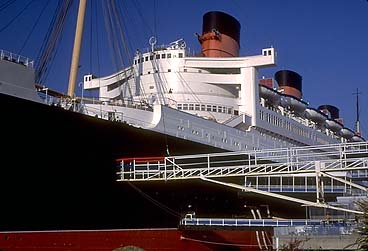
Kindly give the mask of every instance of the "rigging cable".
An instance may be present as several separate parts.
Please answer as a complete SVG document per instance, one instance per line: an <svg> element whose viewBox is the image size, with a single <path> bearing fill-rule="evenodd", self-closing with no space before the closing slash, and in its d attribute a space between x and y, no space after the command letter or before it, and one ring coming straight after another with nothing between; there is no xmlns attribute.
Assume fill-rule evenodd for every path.
<svg viewBox="0 0 368 251"><path fill-rule="evenodd" d="M103 4L105 29L108 35L108 39L110 46L111 52L111 56L117 72L119 73L115 75L117 79L117 83L121 84L122 76L124 74L127 80L126 71L118 72L123 68L124 64L123 56L121 47L119 41L118 37L119 33L119 26L121 29L121 24L119 21L118 14L116 9L115 0L111 0L106 2L104 6ZM129 88L130 95L131 97L131 92ZM123 97L122 99L123 103L124 101Z"/></svg>
<svg viewBox="0 0 368 251"><path fill-rule="evenodd" d="M163 104L166 105L166 100L165 93L170 93L164 85L161 76L159 66L159 64L157 60L154 52L152 52L152 53L154 57L152 61L153 69L156 69L157 69L157 74L155 70L154 75L155 81L156 83L158 78L158 82L156 86L161 87L156 89L161 90L161 94L163 99ZM162 116L162 120L164 132L164 136L166 149L166 156L170 156L169 146L168 143L168 139L166 131L165 115L163 112ZM154 0L154 34L156 38L157 36L157 24L156 26L157 20L156 1L157 0Z"/></svg>
<svg viewBox="0 0 368 251"><path fill-rule="evenodd" d="M99 24L97 19L98 15L97 10L97 6L96 1L94 1L95 5L95 9L96 25L96 41L97 59L97 73L99 77L101 74L100 56L99 53L100 52L99 47L99 27L98 23ZM98 78L99 84L98 83L99 89L101 86L101 78Z"/></svg>
<svg viewBox="0 0 368 251"><path fill-rule="evenodd" d="M125 36L124 35L123 28L124 24L119 20L124 20L120 17L122 16L121 10L118 4L117 8L114 0L113 4L113 8L114 14L117 24L117 34L120 35L121 43L123 48L121 48L125 53L127 59L129 60L130 56L129 50L127 44L127 40ZM129 64L129 62L124 62L124 58L121 50L120 59L121 67L124 68L126 67L124 66ZM131 101L133 102L133 96L132 91L130 87L130 85L124 85L127 87ZM128 80L127 71L124 71L124 74L123 79ZM131 74L135 75L134 74L134 73L131 69ZM116 44L120 44L118 39ZM120 77L120 81L122 80ZM129 68L132 69L134 68ZM123 75L118 75L121 76Z"/></svg>
<svg viewBox="0 0 368 251"><path fill-rule="evenodd" d="M128 51L132 51L132 47L130 42L131 41L125 38L128 36L124 34L128 32L128 30L125 24L125 23L129 23L128 22L124 17L129 15L124 15L124 9L121 5L117 5L120 15L119 17L118 15L118 20L122 19L122 23L118 22L122 25L118 26L120 27L120 35L122 39L123 46L126 54L127 61L127 65L130 65L130 62L132 62L134 57L131 58L130 52ZM126 85L124 85L124 89L121 88L121 99L124 100L124 93L129 92L128 94L130 99L134 102L133 94L132 92L132 88L129 84L128 80L130 79L134 79L135 95L138 95L139 91L137 85L139 85L138 80L136 76L135 71L133 66L129 66L128 70L124 71L125 81ZM127 72L129 72L129 76L127 76ZM124 33L123 30L127 32Z"/></svg>
<svg viewBox="0 0 368 251"><path fill-rule="evenodd" d="M138 15L142 21L144 25L144 27L148 29L148 34L155 34L155 30L152 29L149 24L145 18L145 15L143 15L141 10L144 9L140 5L138 0L134 0L136 1L132 1L133 4L138 14ZM148 37L147 37L143 39L144 41L144 42L148 40ZM142 34L146 32L141 32L138 34Z"/></svg>
<svg viewBox="0 0 368 251"><path fill-rule="evenodd" d="M204 105L204 103L202 101L191 87L179 71L175 72L176 77L177 76L179 80L178 82L182 84L183 88L189 91L189 96L190 94L198 104ZM216 118L212 112L212 111L205 111L214 119ZM166 90L167 90L167 87L162 87ZM188 93L182 93L183 96ZM166 86L168 82L166 79ZM169 62L170 66L172 66L171 62L170 64ZM183 97L183 100L185 100L185 97ZM162 85L164 82L165 81L162 81Z"/></svg>
<svg viewBox="0 0 368 251"><path fill-rule="evenodd" d="M122 51L125 51L125 53L127 57L125 58L129 58L130 54L128 49L126 41L127 41L126 37L124 35L123 29L124 23L121 22L122 18L121 19L122 14L120 10L119 5L117 7L115 1L113 1L113 5L112 5L115 18L116 22L116 31L117 35L120 35L120 39L122 40L117 40L116 42L119 46L121 43L123 48L119 48L122 50L120 56L119 54L120 58L121 67L124 67L129 64L129 60L125 62Z"/></svg>
<svg viewBox="0 0 368 251"><path fill-rule="evenodd" d="M156 200L147 194L145 193L133 184L130 182L128 182L129 185L140 194L145 198L158 207L162 209L166 212L176 217L180 218L181 216L179 213L165 205L157 200Z"/></svg>
<svg viewBox="0 0 368 251"><path fill-rule="evenodd" d="M33 0L30 0L26 6L12 19L0 29L0 33L7 29L16 19L17 21L17 19L30 5L31 4L33 3ZM5 8L9 6L9 5L5 7Z"/></svg>
<svg viewBox="0 0 368 251"><path fill-rule="evenodd" d="M143 42L139 42L145 44L148 39L154 32L150 24L151 24L146 18L147 15L143 15L142 12L142 6L141 6L139 1L136 0L131 2L133 6L137 13L137 18L138 16L140 21L141 20L143 25L139 25L141 27L142 26L141 32L133 32L132 37L133 35L137 35L152 34L149 36L144 36L142 41ZM138 75L134 74L133 75L135 83L136 88L136 92L138 95L138 91L141 99L141 102L149 104L146 102L148 99L147 94L146 94L144 89L141 84L142 82L141 78L139 76L140 73L138 71ZM141 47L136 45L140 43L135 42L134 46L135 48L139 47ZM133 47L129 42L129 49L130 47L132 52L133 51ZM129 22L131 23L135 20L133 19L129 19ZM141 41L142 37L139 37L139 40ZM123 19L125 16L129 16L127 15L123 15ZM129 23L126 20L125 23ZM134 27L138 25L137 23L135 26L133 25ZM122 0L120 3L123 4Z"/></svg>
<svg viewBox="0 0 368 251"><path fill-rule="evenodd" d="M4 3L1 5L0 6L0 13L3 9L4 10L16 1L17 0L8 0L8 1Z"/></svg>
<svg viewBox="0 0 368 251"><path fill-rule="evenodd" d="M112 25L111 14L111 10L110 1L106 1L104 5L103 3L104 19L105 29L106 31L112 58L114 61L115 69L118 70L117 63L115 58L114 55L117 51L116 49L115 51L115 45L113 39L112 39L114 34L112 29L113 23Z"/></svg>
<svg viewBox="0 0 368 251"><path fill-rule="evenodd" d="M134 9L136 10L137 14L136 16L142 21L142 32L134 33L132 34L135 35L142 35L138 38L139 40L144 45L145 45L147 40L154 34L154 31L151 26L151 22L150 22L146 19L147 15L143 15L142 10L146 9L141 6L139 1L135 0L136 1L132 1ZM139 85L138 87L136 86L137 92L137 94L139 90L139 95L142 103L150 104L147 102L149 98L143 87L142 83L142 79L139 77L140 71L136 74L138 75L134 74L135 80L136 85ZM135 48L140 47L136 45L140 43L135 43ZM145 36L144 34L150 34L149 36ZM141 46L142 48L145 46ZM132 46L129 47L133 48Z"/></svg>
<svg viewBox="0 0 368 251"><path fill-rule="evenodd" d="M39 52L36 62L37 62L36 69L37 69L36 74L36 82L42 83L47 76L53 62L53 60L57 51L57 45L60 40L61 35L64 25L67 14L73 0L60 0L54 14L53 19L50 25L42 46Z"/></svg>
<svg viewBox="0 0 368 251"><path fill-rule="evenodd" d="M156 4L156 0L154 0L154 9L153 7L154 14L153 12L154 16L153 14L154 22L153 20L154 26L154 36L157 37L157 17Z"/></svg>
<svg viewBox="0 0 368 251"><path fill-rule="evenodd" d="M90 41L89 45L90 47L89 60L90 58L89 67L89 73L93 72L92 71L92 59L93 61L92 54L93 56L92 51L93 42L92 44L93 38L93 11L92 9L93 5L91 4L89 5L90 11L90 28L89 26L90 30Z"/></svg>
<svg viewBox="0 0 368 251"><path fill-rule="evenodd" d="M43 8L42 8L41 12L37 18L36 21L28 34L25 41L24 42L21 48L18 53L18 55L22 55L21 54L24 48L28 42L31 35L33 34L34 30L39 22L40 19L50 2L51 1L47 1Z"/></svg>

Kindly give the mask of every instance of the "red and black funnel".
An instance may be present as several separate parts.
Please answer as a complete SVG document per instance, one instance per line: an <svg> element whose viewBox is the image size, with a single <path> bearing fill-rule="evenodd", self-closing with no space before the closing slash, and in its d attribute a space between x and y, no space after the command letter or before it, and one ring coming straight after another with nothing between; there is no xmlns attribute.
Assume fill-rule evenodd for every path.
<svg viewBox="0 0 368 251"><path fill-rule="evenodd" d="M203 17L202 34L198 38L201 44L202 48L202 54L206 57L235 57L239 55L240 29L240 23L233 17L226 13L218 11L212 11L206 13Z"/></svg>
<svg viewBox="0 0 368 251"><path fill-rule="evenodd" d="M321 105L318 107L318 111L319 110L323 112L331 119L335 120L340 118L339 115L339 109L336 107L332 105Z"/></svg>
<svg viewBox="0 0 368 251"><path fill-rule="evenodd" d="M274 77L278 84L281 89L283 89L283 94L286 95L292 96L297 98L300 99L302 98L302 77L297 73L293 71L289 70L281 70L277 72L276 72Z"/></svg>

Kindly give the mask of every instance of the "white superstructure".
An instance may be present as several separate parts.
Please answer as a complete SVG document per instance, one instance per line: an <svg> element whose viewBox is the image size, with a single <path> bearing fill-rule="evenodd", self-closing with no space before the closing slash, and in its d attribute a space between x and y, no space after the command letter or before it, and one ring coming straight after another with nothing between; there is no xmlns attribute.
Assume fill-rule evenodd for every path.
<svg viewBox="0 0 368 251"><path fill-rule="evenodd" d="M209 13L209 21L204 20L204 32L198 38L202 46L202 55L191 56L182 38L166 46L157 46L154 38L150 39L151 48L143 52L137 49L132 65L112 75L100 78L89 75L84 76L84 90L98 89L99 93L99 103L84 102L84 113L102 118L121 121L138 127L229 150L257 149L335 143L365 140L360 137L353 137L350 129L343 127L341 123L324 112L308 107L308 103L302 100L301 77L296 73L282 70L274 75L279 86L274 85L273 79L267 84L260 84L258 69L277 65L275 48L264 48L259 55L238 57L240 24L232 17L220 12ZM214 18L220 19L213 24ZM228 31L229 26L232 30Z"/></svg>

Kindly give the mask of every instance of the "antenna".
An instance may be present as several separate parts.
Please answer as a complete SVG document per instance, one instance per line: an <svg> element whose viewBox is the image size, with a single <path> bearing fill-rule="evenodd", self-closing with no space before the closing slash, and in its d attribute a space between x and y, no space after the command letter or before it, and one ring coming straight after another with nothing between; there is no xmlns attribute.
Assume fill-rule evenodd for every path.
<svg viewBox="0 0 368 251"><path fill-rule="evenodd" d="M359 92L359 89L357 88L355 93L352 94L355 95L356 95L356 134L360 136L361 136L360 124L359 111L359 95L363 93Z"/></svg>
<svg viewBox="0 0 368 251"><path fill-rule="evenodd" d="M156 37L154 36L152 36L151 38L150 36L149 43L151 46L151 52L154 52L154 46L156 45L157 41Z"/></svg>

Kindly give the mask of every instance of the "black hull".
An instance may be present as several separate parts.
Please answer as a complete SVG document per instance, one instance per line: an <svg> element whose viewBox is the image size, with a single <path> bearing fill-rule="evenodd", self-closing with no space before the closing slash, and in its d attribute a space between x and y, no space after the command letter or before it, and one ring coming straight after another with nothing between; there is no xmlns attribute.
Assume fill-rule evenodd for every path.
<svg viewBox="0 0 368 251"><path fill-rule="evenodd" d="M0 214L0 229L50 229L130 227L149 224L152 205L147 205L148 201L144 200L127 184L116 182L117 163L115 159L124 156L165 156L167 147L171 154L197 153L220 150L195 143L132 127L121 123L107 121L64 110L60 108L35 103L1 94L0 103L2 110L2 145L0 183L2 194ZM138 213L141 208L142 218L140 224L130 217L133 213Z"/></svg>
<svg viewBox="0 0 368 251"><path fill-rule="evenodd" d="M118 168L115 158L134 156L165 156L168 148L171 155L217 152L221 149L133 127L117 122L107 121L58 108L4 95L0 95L0 103L2 114L1 128L3 136L2 141L0 184L1 195L0 218L0 230L100 229L129 228L177 227L180 216L187 212L189 203L198 215L218 217L240 216L245 213L244 204L254 203L263 204L270 199L245 195L235 190L225 188L199 181L164 182L158 183L140 184L139 188L163 204L152 202L130 184L116 181ZM165 205L174 210L176 215L163 206Z"/></svg>

